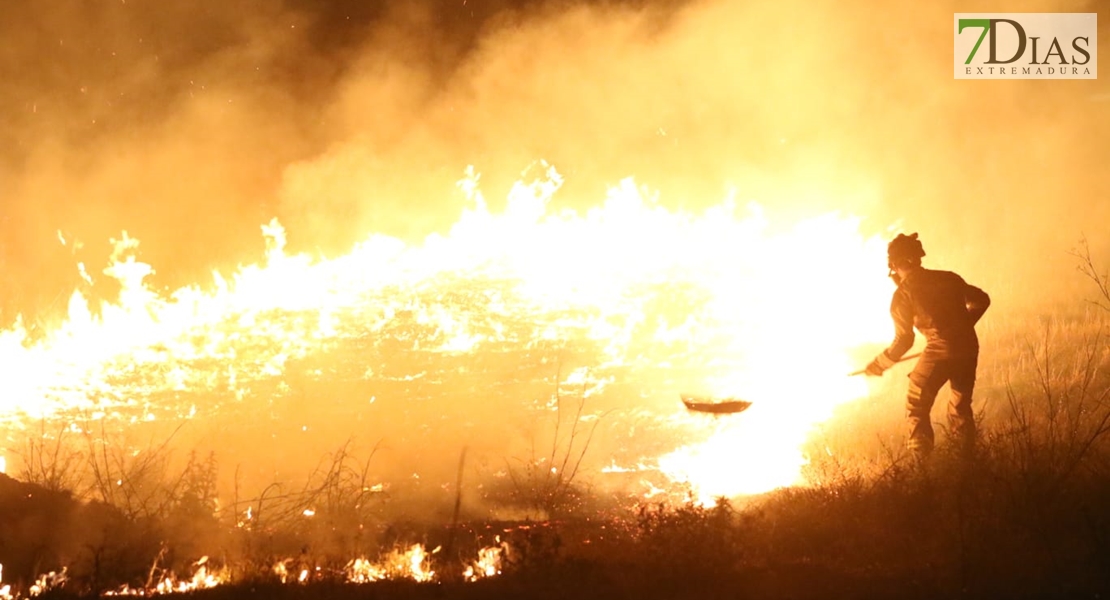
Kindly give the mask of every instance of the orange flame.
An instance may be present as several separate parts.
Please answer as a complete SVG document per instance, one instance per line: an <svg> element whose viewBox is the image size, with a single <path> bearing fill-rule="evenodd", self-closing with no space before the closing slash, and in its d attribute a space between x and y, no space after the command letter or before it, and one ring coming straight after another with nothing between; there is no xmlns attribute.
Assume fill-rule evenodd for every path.
<svg viewBox="0 0 1110 600"><path fill-rule="evenodd" d="M378 563L374 563L364 558L359 558L351 561L347 566L347 582L352 583L366 583L388 579L411 579L418 582L431 582L435 576L435 572L430 569L428 562L429 554L422 544L415 544L406 549L397 549L388 554ZM440 548L436 548L432 553L438 552Z"/></svg>
<svg viewBox="0 0 1110 600"><path fill-rule="evenodd" d="M106 592L104 596L149 596L191 592L196 590L209 589L227 583L229 579L228 573L224 570L209 571L207 564L209 558L205 556L193 564L196 568L192 576L187 579L179 579L175 573L171 572L166 573L157 581L147 587L139 588L134 588L125 585L117 590Z"/></svg>
<svg viewBox="0 0 1110 600"><path fill-rule="evenodd" d="M512 304L494 308L523 316L554 315L535 334L545 340L581 335L602 345L602 361L610 368L643 359L645 334L660 369L671 360L659 349L674 348L697 356L706 379L689 380L686 389L661 390L673 403L657 414L682 432L689 443L651 462L672 480L690 485L703 503L718 495L752 493L799 482L805 458L799 449L808 434L840 404L866 395L865 383L847 378L860 347L885 339L891 331L885 308L891 285L882 275L884 244L880 238L863 236L859 218L832 214L806 220L778 232L757 204L740 211L732 197L700 214L664 209L653 195L629 178L610 190L603 204L588 211L551 214L546 205L564 183L561 175L544 162L540 177L514 185L503 214L490 213L472 168L458 186L470 203L448 235L433 235L414 247L387 236L371 235L345 255L325 261L285 253L285 231L275 219L261 228L268 244L264 263L243 267L229 277L215 272L212 291L188 286L163 297L144 286L152 268L136 259L139 242L124 233L104 274L122 285L119 299L94 311L78 292L71 297L68 321L32 345L21 325L0 333L0 378L7 388L0 402L0 421L38 418L81 407L100 415L136 397L143 398L159 390L206 389L224 385L242 399L251 380L280 376L288 362L352 334L343 315L358 314L361 328L380 329L402 308L416 309L419 321L434 325L437 333L420 347L446 353L470 353L504 335L504 329L480 330L463 314L442 306L408 306L402 301L367 307L368 296L392 287L410 288L446 275L514 281ZM740 396L756 403L745 414L716 422L679 412L678 391ZM645 289L661 294L694 288L700 301L682 309L649 309ZM148 367L162 377L137 389L124 389L115 375ZM267 316L274 311L297 311L311 318L277 322ZM264 340L248 355L239 351L250 340ZM216 373L196 367L201 363L222 365ZM610 380L591 381L598 392ZM180 418L192 415L181 406Z"/></svg>
<svg viewBox="0 0 1110 600"><path fill-rule="evenodd" d="M466 567L463 574L464 579L471 582L500 575L502 571L502 558L508 547L497 535L495 540L496 545L479 549L477 560Z"/></svg>

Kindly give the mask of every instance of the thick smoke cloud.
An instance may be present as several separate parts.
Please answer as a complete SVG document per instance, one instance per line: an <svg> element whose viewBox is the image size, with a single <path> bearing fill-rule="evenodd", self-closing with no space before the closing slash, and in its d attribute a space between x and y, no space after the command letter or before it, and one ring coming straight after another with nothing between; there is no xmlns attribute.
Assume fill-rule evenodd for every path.
<svg viewBox="0 0 1110 600"><path fill-rule="evenodd" d="M109 240L125 230L142 241L142 258L156 266L155 284L173 286L204 279L209 268L256 260L263 245L258 226L276 215L284 219L303 249L343 233L328 249L334 251L372 227L412 236L426 234L426 219L410 223L410 215L436 211L414 196L398 201L397 194L415 191L400 184L437 168L456 177L466 164L436 165L434 153L422 161L408 158L409 171L398 171L394 147L420 130L425 105L440 93L494 22L509 24L542 3L525 1L392 3L343 1L274 3L238 1L172 7L145 1L112 3L16 2L1 7L0 109L0 270L4 276L3 319L9 323L17 312L45 318L58 312L79 280L74 262L84 259L95 278L110 252ZM340 162L324 181L305 181L306 164L319 171L335 155ZM337 197L306 195L329 187L341 190ZM98 282L99 295L112 296L110 282ZM344 148L360 148L361 156L343 158ZM426 194L443 197L443 190L428 184ZM383 211L393 213L386 223L379 218ZM84 246L75 258L75 240ZM358 194L345 191L362 184Z"/></svg>
<svg viewBox="0 0 1110 600"><path fill-rule="evenodd" d="M0 270L4 275L4 318L57 306L77 282L72 241L78 239L94 276L109 255L108 239L125 229L143 241L142 257L156 266L155 282L169 287L200 280L208 269L257 259L263 243L257 226L277 215L287 225L294 248L339 253L372 230L417 239L454 221L459 207L452 185L469 163L481 170L488 197L497 199L532 160L547 159L568 176L560 202L580 207L600 199L604 186L630 175L659 190L666 204L696 207L718 202L730 188L794 217L838 208L869 215L876 230L896 220L921 233L940 263L989 258L998 284L1053 271L1044 255L1062 257L1092 223L1107 222L1106 90L1098 81L954 81L951 76L951 13L967 8L951 3L881 9L864 2L637 2L447 1L415 3L222 1L184 7L134 0L116 3L14 2L1 8L0 89ZM1029 2L1008 9L1100 11L1092 2Z"/></svg>

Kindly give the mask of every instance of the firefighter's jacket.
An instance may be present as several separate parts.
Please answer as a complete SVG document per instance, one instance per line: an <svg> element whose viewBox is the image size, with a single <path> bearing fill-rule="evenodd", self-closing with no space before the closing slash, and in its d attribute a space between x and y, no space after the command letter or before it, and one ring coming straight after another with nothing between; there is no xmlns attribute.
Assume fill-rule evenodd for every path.
<svg viewBox="0 0 1110 600"><path fill-rule="evenodd" d="M978 355L978 340L974 327L990 305L990 298L984 291L967 283L958 275L952 272L917 268L906 275L893 295L890 310L895 324L895 339L882 355L892 364L902 357L914 344L914 327L924 335L927 341L923 358L939 360L954 358L970 358Z"/></svg>

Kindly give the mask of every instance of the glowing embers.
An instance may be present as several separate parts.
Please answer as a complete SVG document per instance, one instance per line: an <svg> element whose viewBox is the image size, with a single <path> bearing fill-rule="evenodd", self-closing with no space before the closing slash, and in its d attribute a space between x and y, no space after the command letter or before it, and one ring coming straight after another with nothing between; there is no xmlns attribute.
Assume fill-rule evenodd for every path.
<svg viewBox="0 0 1110 600"><path fill-rule="evenodd" d="M145 586L138 588L124 586L114 591L106 592L104 596L146 596L182 593L212 588L226 583L230 580L226 569L209 570L208 557L204 556L194 564L195 569L192 576L188 578L179 578L173 571L164 573L157 580L148 581Z"/></svg>

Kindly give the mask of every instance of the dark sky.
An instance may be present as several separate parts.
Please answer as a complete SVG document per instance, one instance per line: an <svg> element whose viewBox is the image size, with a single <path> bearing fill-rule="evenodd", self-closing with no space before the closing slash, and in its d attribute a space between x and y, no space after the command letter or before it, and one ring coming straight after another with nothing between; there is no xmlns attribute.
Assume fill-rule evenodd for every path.
<svg viewBox="0 0 1110 600"><path fill-rule="evenodd" d="M1058 267L1032 259L1063 255L1093 222L1110 222L1107 175L1108 89L1098 82L955 82L951 75L951 19L956 3L878 7L869 2L615 1L472 0L403 2L229 0L170 3L147 0L11 0L0 7L0 320L59 307L78 283L74 262L84 259L95 278L111 253L108 239L125 230L142 241L140 257L155 266L154 284L173 287L206 279L209 269L259 260L263 242L258 226L276 215L287 226L292 248L335 254L375 230L414 240L450 225L461 207L453 185L469 163L482 173L487 196L497 201L532 160L547 159L568 177L559 201L578 208L602 200L605 187L629 175L659 190L664 204L701 207L718 202L731 185L796 217L837 209L868 214L875 229L902 219L942 256L990 258L1000 281ZM1011 10L1098 10L1104 27L1110 17L1096 2L1024 2Z"/></svg>

